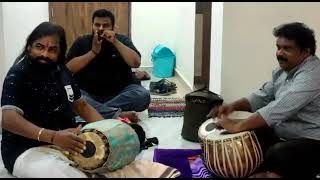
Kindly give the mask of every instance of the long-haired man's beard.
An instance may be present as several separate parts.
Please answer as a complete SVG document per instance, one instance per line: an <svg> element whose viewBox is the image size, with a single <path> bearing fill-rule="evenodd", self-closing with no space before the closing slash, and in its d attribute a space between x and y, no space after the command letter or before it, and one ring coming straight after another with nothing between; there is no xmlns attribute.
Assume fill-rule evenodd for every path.
<svg viewBox="0 0 320 180"><path fill-rule="evenodd" d="M41 56L35 57L34 58L29 55L28 57L31 62L32 65L40 71L44 71L49 72L56 69L58 65L58 63L57 63L50 59L51 58Z"/></svg>

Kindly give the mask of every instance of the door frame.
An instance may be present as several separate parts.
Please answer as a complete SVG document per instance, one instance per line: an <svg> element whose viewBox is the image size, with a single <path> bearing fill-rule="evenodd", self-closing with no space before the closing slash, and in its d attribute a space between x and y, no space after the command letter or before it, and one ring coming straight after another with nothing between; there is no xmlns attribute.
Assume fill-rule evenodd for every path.
<svg viewBox="0 0 320 180"><path fill-rule="evenodd" d="M194 79L194 80L199 82L208 88L209 88L210 82L210 68L211 44L211 28L212 8L212 2L196 2L196 14L202 14L203 16L202 33L201 31L202 37L202 55L201 59L202 63L201 70L201 77L193 76L198 79Z"/></svg>

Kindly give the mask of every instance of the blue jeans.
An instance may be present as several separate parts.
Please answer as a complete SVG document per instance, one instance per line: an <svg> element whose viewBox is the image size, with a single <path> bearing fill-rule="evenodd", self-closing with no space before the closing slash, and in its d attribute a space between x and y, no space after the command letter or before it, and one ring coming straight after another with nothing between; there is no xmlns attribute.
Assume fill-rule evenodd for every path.
<svg viewBox="0 0 320 180"><path fill-rule="evenodd" d="M113 119L118 117L122 111L135 111L139 112L143 111L148 108L149 105L151 100L150 97L150 92L143 87L143 86L135 84L130 84L121 91L118 95L111 97L102 97L91 95L87 92L83 90L81 90L82 98L85 100L92 106L106 119Z"/></svg>

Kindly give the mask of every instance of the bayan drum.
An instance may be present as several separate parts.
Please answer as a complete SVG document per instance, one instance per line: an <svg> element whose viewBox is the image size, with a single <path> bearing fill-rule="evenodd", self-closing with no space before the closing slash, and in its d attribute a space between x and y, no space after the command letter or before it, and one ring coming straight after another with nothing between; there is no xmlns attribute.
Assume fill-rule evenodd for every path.
<svg viewBox="0 0 320 180"><path fill-rule="evenodd" d="M133 162L140 151L140 144L138 136L134 130L127 124L119 120L111 119L107 119L88 124L84 126L81 130L79 137L86 141L86 150L82 154L76 155L71 154L67 157L75 163L74 166L83 171L93 173L99 173L109 171L113 171L117 169L121 168Z"/></svg>
<svg viewBox="0 0 320 180"><path fill-rule="evenodd" d="M221 177L234 178L239 178L246 177L252 173L263 161L263 154L260 145L256 136L253 131L246 131L238 133L230 134L224 129L217 127L212 119L209 119L202 124L199 129L198 134L200 141L201 148L203 152L203 159L205 164L210 171L216 175Z"/></svg>
<svg viewBox="0 0 320 180"><path fill-rule="evenodd" d="M223 102L223 100L221 96L206 89L200 89L190 93L185 96L186 106L184 112L184 119L181 134L183 138L189 141L195 142L199 142L198 133L199 127L207 120L207 116L210 111L213 107L220 106Z"/></svg>

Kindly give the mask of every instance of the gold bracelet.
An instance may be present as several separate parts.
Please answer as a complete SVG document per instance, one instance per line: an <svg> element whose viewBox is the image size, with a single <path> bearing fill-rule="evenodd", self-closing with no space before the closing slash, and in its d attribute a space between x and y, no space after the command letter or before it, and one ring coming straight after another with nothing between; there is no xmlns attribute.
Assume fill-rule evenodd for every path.
<svg viewBox="0 0 320 180"><path fill-rule="evenodd" d="M93 50L90 50L96 55L98 55L98 53Z"/></svg>
<svg viewBox="0 0 320 180"><path fill-rule="evenodd" d="M51 136L51 144L55 144L53 143L56 132L55 130Z"/></svg>
<svg viewBox="0 0 320 180"><path fill-rule="evenodd" d="M40 136L45 128L41 128L38 133L38 135L37 139L40 143Z"/></svg>

